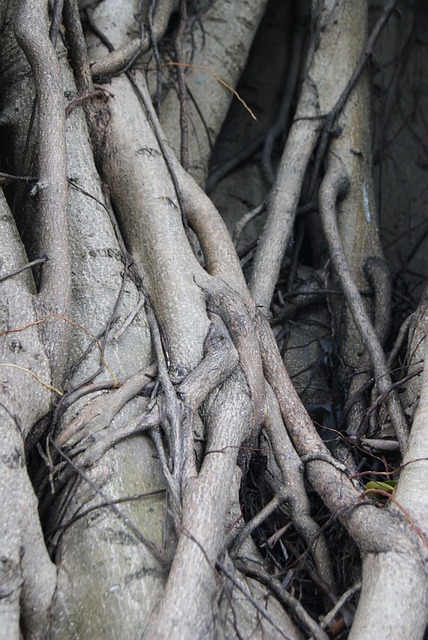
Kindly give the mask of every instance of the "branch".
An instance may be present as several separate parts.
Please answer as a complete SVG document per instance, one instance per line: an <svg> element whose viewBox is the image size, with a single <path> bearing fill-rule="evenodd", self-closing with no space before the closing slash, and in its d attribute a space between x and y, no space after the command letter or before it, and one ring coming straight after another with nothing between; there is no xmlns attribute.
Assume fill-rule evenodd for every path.
<svg viewBox="0 0 428 640"><path fill-rule="evenodd" d="M257 305L267 309L274 290L283 256L289 242L302 189L304 175L321 130L324 126L322 141L317 156L318 165L324 157L333 126L347 101L351 92L372 52L373 46L395 5L397 0L389 0L370 38L350 79L342 92L338 96L337 85L329 86L331 73L325 75L325 69L336 56L337 38L331 37L339 22L337 6L330 10L326 5L322 11L326 13L319 20L326 18L321 46L313 46L314 55L309 61L308 71L302 89L294 122L289 133L270 200L268 217L256 252L250 286L250 290ZM336 101L325 117L321 114L330 108L326 103L332 100ZM319 174L315 169L314 173L314 181ZM338 9L345 15L344 6Z"/></svg>
<svg viewBox="0 0 428 640"><path fill-rule="evenodd" d="M278 276L283 256L289 242L293 228L298 204L300 199L303 181L309 161L316 144L322 123L318 120L295 121L289 134L275 183L268 204L268 216L261 236L258 243L249 288L256 304L268 310Z"/></svg>
<svg viewBox="0 0 428 640"><path fill-rule="evenodd" d="M254 563L245 562L238 560L235 564L237 569L247 575L256 579L260 582L268 586L271 590L285 606L289 611L293 613L302 624L312 635L317 640L328 640L328 636L318 624L311 618L302 605L300 601L288 593L288 592L282 585L280 580L270 575Z"/></svg>
<svg viewBox="0 0 428 640"><path fill-rule="evenodd" d="M428 540L428 513L425 489L428 485L428 340L426 336L425 341L425 354L423 378L419 403L412 426L408 448L403 461L403 467L395 495L397 499L409 512L417 525ZM426 324L424 329L428 334L428 328Z"/></svg>
<svg viewBox="0 0 428 640"><path fill-rule="evenodd" d="M203 278L198 276L195 280L196 284L203 290L207 300L208 310L219 315L226 324L239 355L240 363L248 385L253 409L253 425L249 427L246 437L253 435L260 427L263 421L265 413L264 400L264 382L261 357L257 338L253 326L253 322L242 298L225 283L220 280L212 278Z"/></svg>
<svg viewBox="0 0 428 640"><path fill-rule="evenodd" d="M46 14L48 3L43 0L24 0L21 4L16 17L15 28L16 37L28 60L33 71L37 94L38 112L38 168L39 176L36 188L38 196L38 235L41 239L39 249L41 253L49 256L49 261L42 270L40 292L38 300L43 315L54 313L68 316L71 298L70 257L68 237L67 206L67 192L64 101L61 74L57 57L49 37L49 31ZM68 330L65 324L60 322L54 322L44 329L44 338L46 347L53 365L53 379L55 384L59 379L64 365Z"/></svg>
<svg viewBox="0 0 428 640"><path fill-rule="evenodd" d="M304 475L301 460L293 446L283 422L277 400L272 389L267 384L267 395L268 409L265 424L265 428L270 440L275 458L281 472L284 491L288 494L286 498L293 524L297 532L305 541L312 555L317 570L321 578L328 587L330 593L334 595L337 589L333 571L331 558L327 543L320 528L311 516L311 509L304 482Z"/></svg>
<svg viewBox="0 0 428 640"><path fill-rule="evenodd" d="M349 187L348 178L342 166L335 158L331 158L329 168L320 189L320 212L325 235L329 246L330 255L356 325L358 329L362 340L372 360L376 384L380 394L387 393L387 404L391 419L400 444L401 453L405 453L408 437L408 428L402 407L396 391L392 389L392 382L386 362L385 355L353 278L344 253L336 220L336 203L339 198L345 197Z"/></svg>

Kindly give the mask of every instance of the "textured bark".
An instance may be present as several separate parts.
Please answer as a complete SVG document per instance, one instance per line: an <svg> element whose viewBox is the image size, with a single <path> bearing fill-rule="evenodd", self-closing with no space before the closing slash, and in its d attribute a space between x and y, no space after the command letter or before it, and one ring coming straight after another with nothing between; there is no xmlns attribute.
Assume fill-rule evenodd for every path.
<svg viewBox="0 0 428 640"><path fill-rule="evenodd" d="M426 351L426 298L402 328L393 347L387 342L390 308L401 295L382 257L372 164L369 72L362 70L385 23L396 20L391 0L378 10L371 37L367 2L252 0L120 2L5 0L0 2L0 431L0 639L219 638L300 638L423 639L428 612L426 473L428 376L422 372ZM246 238L258 247L236 246L213 200L226 203L225 220L236 223L241 211L256 203L260 218ZM261 117L252 130L244 103Z"/></svg>

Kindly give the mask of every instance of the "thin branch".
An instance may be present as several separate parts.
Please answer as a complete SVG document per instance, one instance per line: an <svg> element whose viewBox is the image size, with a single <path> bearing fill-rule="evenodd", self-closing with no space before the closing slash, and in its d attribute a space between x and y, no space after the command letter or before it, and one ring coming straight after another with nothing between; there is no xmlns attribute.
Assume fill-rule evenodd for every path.
<svg viewBox="0 0 428 640"><path fill-rule="evenodd" d="M150 329L152 341L158 367L158 377L163 391L165 395L165 412L170 428L170 449L172 457L172 470L171 481L169 486L173 500L173 507L175 516L178 517L181 512L181 486L182 476L185 464L191 464L191 461L186 459L184 436L182 425L183 415L177 395L170 378L166 358L167 355L162 344L161 336L158 323L151 303L146 292L144 292L145 298L145 309L148 322Z"/></svg>
<svg viewBox="0 0 428 640"><path fill-rule="evenodd" d="M31 327L43 325L48 321L53 319L65 321L63 322L81 330L92 339L93 343L95 343L98 349L102 363L105 369L109 374L115 383L117 384L117 378L113 371L110 368L105 360L103 347L96 336L90 332L87 328L63 315L55 313L52 313L47 316L18 328L6 329L0 332L0 336L7 334L21 332Z"/></svg>
<svg viewBox="0 0 428 640"><path fill-rule="evenodd" d="M166 66L188 67L201 70L208 71L218 82L232 93L248 112L252 118L252 119L257 120L257 118L254 113L246 103L235 89L229 85L214 71L209 67L205 65L200 65L188 63L169 61Z"/></svg>
<svg viewBox="0 0 428 640"><path fill-rule="evenodd" d="M246 213L236 222L235 227L233 233L233 240L236 247L240 240L240 238L246 225L248 224L257 217L266 211L267 206L264 200L262 203Z"/></svg>
<svg viewBox="0 0 428 640"><path fill-rule="evenodd" d="M392 368L396 359L402 348L404 342L409 332L412 321L414 318L414 314L412 313L405 319L401 325L396 339L392 349L388 357L387 364L388 368Z"/></svg>
<svg viewBox="0 0 428 640"><path fill-rule="evenodd" d="M86 44L79 12L78 0L64 0L64 13L65 36L68 47L68 51L73 69L77 89L79 94L84 95L91 94L93 87Z"/></svg>
<svg viewBox="0 0 428 640"><path fill-rule="evenodd" d="M37 182L37 178L33 176L18 176L4 172L0 172L0 186L4 186L12 182L22 182L26 183Z"/></svg>
<svg viewBox="0 0 428 640"><path fill-rule="evenodd" d="M183 41L185 33L187 17L187 0L180 0L179 5L179 24L175 40L175 48L177 60L177 66L178 84L180 108L180 133L181 137L180 158L181 163L184 169L188 172L189 166L189 144L188 121L188 101L183 62Z"/></svg>
<svg viewBox="0 0 428 640"><path fill-rule="evenodd" d="M0 275L0 283L8 279L17 275L30 268L32 268L41 264L45 264L49 260L47 256L43 256L43 257L36 259L17 269L4 275Z"/></svg>

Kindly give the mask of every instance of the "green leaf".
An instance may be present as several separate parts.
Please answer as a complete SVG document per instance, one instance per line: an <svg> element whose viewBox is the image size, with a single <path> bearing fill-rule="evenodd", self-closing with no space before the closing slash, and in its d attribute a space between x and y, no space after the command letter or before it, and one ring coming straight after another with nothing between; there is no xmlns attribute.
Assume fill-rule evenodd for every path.
<svg viewBox="0 0 428 640"><path fill-rule="evenodd" d="M378 490L386 492L392 494L397 483L397 480L387 480L383 481L371 481L367 482L365 486L366 490Z"/></svg>

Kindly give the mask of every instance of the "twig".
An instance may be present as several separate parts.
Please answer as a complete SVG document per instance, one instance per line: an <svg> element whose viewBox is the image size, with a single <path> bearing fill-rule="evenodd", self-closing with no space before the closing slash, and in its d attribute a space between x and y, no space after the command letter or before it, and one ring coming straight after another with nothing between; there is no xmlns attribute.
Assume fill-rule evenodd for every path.
<svg viewBox="0 0 428 640"><path fill-rule="evenodd" d="M394 440L389 440L382 438L375 439L365 438L355 438L355 443L359 445L363 448L366 448L370 450L382 451L387 452L392 452L399 451L400 447L398 441ZM354 440L352 437L351 442Z"/></svg>
<svg viewBox="0 0 428 640"><path fill-rule="evenodd" d="M140 293L140 298L137 304L125 320L120 328L116 332L112 337L112 340L117 341L124 333L138 315L144 306L144 297L141 291Z"/></svg>
<svg viewBox="0 0 428 640"><path fill-rule="evenodd" d="M7 274L0 276L0 283L23 272L23 271L38 265L46 263L49 260L47 256L43 256L43 257L36 259L17 269Z"/></svg>
<svg viewBox="0 0 428 640"><path fill-rule="evenodd" d="M377 257L370 257L363 266L363 272L373 291L374 307L374 329L379 341L382 346L389 335L391 320L391 280L388 268L383 258ZM361 433L364 424L367 424L366 404L363 393L372 385L371 373L372 369L370 356L366 351L359 361L359 371L353 376L349 389L349 397L343 412L342 422L347 421L347 430L348 434ZM371 416L375 423L375 415Z"/></svg>
<svg viewBox="0 0 428 640"><path fill-rule="evenodd" d="M168 66L171 65L173 66L186 67L208 71L220 84L233 93L238 100L244 107L249 113L254 120L258 120L254 113L246 103L235 89L229 85L214 71L209 67L205 65L200 65L189 63L177 62L171 61L165 64Z"/></svg>
<svg viewBox="0 0 428 640"><path fill-rule="evenodd" d="M148 15L148 28L146 32L142 32L141 36L134 38L123 46L117 49L109 48L109 53L103 58L94 62L91 67L92 75L94 79L99 79L106 80L129 69L139 56L152 48L157 63L159 63L159 53L157 47L157 41L162 37L166 30L169 22L169 19L175 7L175 0L163 0L160 2L155 0L151 0ZM91 26L93 26L93 22L89 12L87 12L88 17L91 21Z"/></svg>
<svg viewBox="0 0 428 640"><path fill-rule="evenodd" d="M93 398L68 421L62 424L61 432L56 440L58 445L65 445L72 446L76 441L86 437L94 436L96 432L106 428L113 428L111 424L115 416L129 401L135 397L152 378L156 371L154 366L134 374L108 394L108 398L103 394ZM67 408L81 397L81 392L73 390L68 397ZM88 391L97 391L97 385L85 386L83 396Z"/></svg>
<svg viewBox="0 0 428 640"><path fill-rule="evenodd" d="M111 312L104 331L102 345L102 351L103 357L105 351L110 331L115 322L119 310L119 306L124 294L126 281L129 274L130 267L133 262L132 258L126 248L124 242L120 243L121 234L112 206L109 192L106 186L104 184L103 191L105 202L105 208L108 214L113 227L121 249L124 263L124 270L119 291L116 298L114 306Z"/></svg>
<svg viewBox="0 0 428 640"><path fill-rule="evenodd" d="M52 313L47 316L18 328L12 329L6 329L0 332L0 336L12 333L18 333L31 327L43 325L49 320L53 319L62 320L65 324L70 325L79 329L89 336L96 345L98 349L102 363L105 369L109 374L115 383L117 384L117 378L114 373L110 368L105 360L103 347L95 335L90 332L87 328L61 314Z"/></svg>
<svg viewBox="0 0 428 640"><path fill-rule="evenodd" d="M74 110L77 107L82 104L87 100L96 97L101 96L105 98L106 96L106 90L94 88L93 90L83 93L79 95L70 102L67 106L65 110L65 117L68 118Z"/></svg>
<svg viewBox="0 0 428 640"><path fill-rule="evenodd" d="M140 413L125 424L111 425L115 416L146 384L156 373L156 369L153 365L149 369L133 375L110 393L107 400L104 395L95 398L74 417L69 425L64 428L56 440L58 445L66 445L73 448L73 455L80 454L79 462L85 466L91 466L110 448L122 440L131 436L152 429L152 438L156 445L167 482L173 488L175 498L180 493L176 480L169 469L158 427L162 414L162 402L154 399L147 405L142 407ZM216 388L229 377L239 363L239 357L221 320L215 316L205 342L204 357L201 363L187 375L175 389L177 396L181 398L184 404L181 425L184 453L187 463L186 472L195 475L193 445L192 412L196 411L211 391ZM54 415L54 425L58 420L60 406L62 412L84 394L107 388L105 384L91 386L72 392L65 397L65 406L60 402Z"/></svg>
<svg viewBox="0 0 428 640"><path fill-rule="evenodd" d="M322 123L318 118L313 120L301 121L295 121L290 131L280 164L275 184L269 199L268 213L262 234L258 242L250 282L250 291L257 305L268 310L278 277L283 257L291 236L304 179L309 161L319 136ZM289 171L291 165L294 171Z"/></svg>
<svg viewBox="0 0 428 640"><path fill-rule="evenodd" d="M158 377L165 395L166 406L165 404L166 414L170 428L170 450L172 454L172 475L168 476L170 479L169 487L173 498L173 507L175 515L178 516L181 512L181 482L185 463L190 464L190 460L185 459L184 450L184 441L182 425L182 414L177 396L169 375L164 348L162 344L159 328L151 302L146 291L144 291L145 301L145 309L157 362L158 366Z"/></svg>
<svg viewBox="0 0 428 640"><path fill-rule="evenodd" d="M4 186L11 182L23 182L27 183L32 182L37 182L37 178L33 176L18 176L4 172L0 172L0 186Z"/></svg>
<svg viewBox="0 0 428 640"><path fill-rule="evenodd" d="M327 453L319 452L312 452L300 457L301 461L305 466L309 462L317 460L323 461L331 465L343 473L347 473L347 469L345 465L334 458L331 454Z"/></svg>
<svg viewBox="0 0 428 640"><path fill-rule="evenodd" d="M389 270L384 259L377 257L371 257L365 263L363 267L364 274L372 289L374 302L374 328L379 341L382 346L389 336L391 320L391 294L392 290L391 283L391 278Z"/></svg>
<svg viewBox="0 0 428 640"><path fill-rule="evenodd" d="M212 315L210 328L204 342L204 358L182 381L177 388L177 394L194 413L210 393L227 379L239 364L239 355L222 320L217 315Z"/></svg>
<svg viewBox="0 0 428 640"><path fill-rule="evenodd" d="M60 402L55 407L50 426L50 432L54 433L60 418L64 413L74 402L88 394L97 392L98 391L108 390L117 388L117 384L112 381L103 381L92 384L85 381L84 384L80 385L76 388L66 393L62 396Z"/></svg>
<svg viewBox="0 0 428 640"><path fill-rule="evenodd" d="M341 112L348 99L366 64L373 52L374 46L385 25L394 9L397 3L397 0L389 0L383 9L381 14L374 27L359 61L347 85L343 91L332 111L335 115L335 118Z"/></svg>
<svg viewBox="0 0 428 640"><path fill-rule="evenodd" d="M65 29L65 36L68 47L68 54L70 58L73 69L77 90L79 94L91 94L94 88L91 75L87 49L85 40L79 11L78 0L65 0L63 13Z"/></svg>

